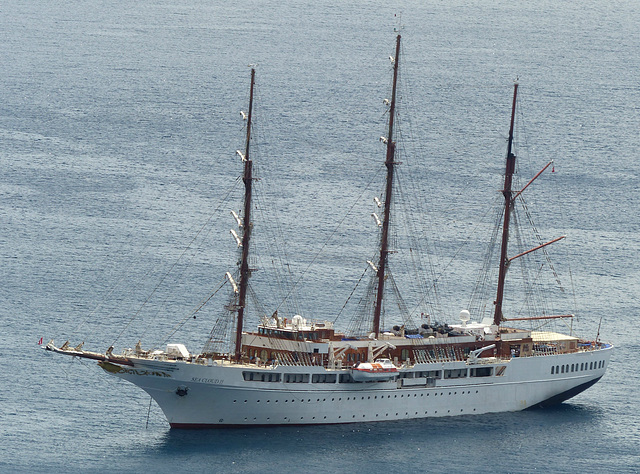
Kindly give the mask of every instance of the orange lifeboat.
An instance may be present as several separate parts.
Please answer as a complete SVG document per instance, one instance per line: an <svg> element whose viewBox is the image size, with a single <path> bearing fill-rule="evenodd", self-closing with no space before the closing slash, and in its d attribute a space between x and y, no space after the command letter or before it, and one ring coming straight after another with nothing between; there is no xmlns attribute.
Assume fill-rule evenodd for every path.
<svg viewBox="0 0 640 474"><path fill-rule="evenodd" d="M372 363L368 362L360 362L350 370L353 379L358 382L386 381L395 378L398 372L397 367L388 359L380 359Z"/></svg>

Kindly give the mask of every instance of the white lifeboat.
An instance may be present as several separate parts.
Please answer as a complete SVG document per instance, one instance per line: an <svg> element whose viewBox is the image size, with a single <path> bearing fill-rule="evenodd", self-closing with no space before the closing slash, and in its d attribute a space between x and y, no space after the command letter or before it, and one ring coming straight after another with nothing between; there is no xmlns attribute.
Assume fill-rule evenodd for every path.
<svg viewBox="0 0 640 474"><path fill-rule="evenodd" d="M361 362L359 363L351 369L351 374L353 379L358 382L384 381L392 379L396 377L398 371L396 366L388 359L380 359L372 363L368 362Z"/></svg>

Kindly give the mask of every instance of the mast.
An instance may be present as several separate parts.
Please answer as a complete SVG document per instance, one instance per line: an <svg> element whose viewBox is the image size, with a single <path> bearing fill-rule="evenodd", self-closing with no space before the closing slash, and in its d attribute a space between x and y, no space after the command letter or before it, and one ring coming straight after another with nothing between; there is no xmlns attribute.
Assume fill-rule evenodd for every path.
<svg viewBox="0 0 640 474"><path fill-rule="evenodd" d="M241 357L243 322L245 309L248 284L248 280L250 275L249 262L249 246L252 226L250 218L251 208L252 186L252 162L250 158L250 147L253 99L255 79L255 69L251 68L251 76L250 95L247 122L246 143L245 148L243 181L245 186L244 205L243 224L242 253L240 267L240 280L238 302L237 324L235 342L235 359L239 361Z"/></svg>
<svg viewBox="0 0 640 474"><path fill-rule="evenodd" d="M513 202L512 197L512 179L515 169L516 156L512 152L513 136L518 83L514 83L514 88L512 109L509 134L506 160L505 177L503 193L505 200L504 218L501 248L499 273L497 293L495 304L494 324L499 326L502 319L502 308L505 280L509 262L507 255L507 251L509 235L509 228L511 211Z"/></svg>
<svg viewBox="0 0 640 474"><path fill-rule="evenodd" d="M400 47L401 35L398 35L394 63L394 67L392 95L389 113L389 117L388 132L386 141L387 147L385 164L387 168L387 174L385 194L385 201L384 214L381 239L379 263L377 272L378 284L373 323L373 332L376 338L379 338L380 328L380 320L383 296L386 266L388 253L388 239L392 194L392 189L394 173L395 143L393 140L393 130L395 114L397 80L400 55Z"/></svg>

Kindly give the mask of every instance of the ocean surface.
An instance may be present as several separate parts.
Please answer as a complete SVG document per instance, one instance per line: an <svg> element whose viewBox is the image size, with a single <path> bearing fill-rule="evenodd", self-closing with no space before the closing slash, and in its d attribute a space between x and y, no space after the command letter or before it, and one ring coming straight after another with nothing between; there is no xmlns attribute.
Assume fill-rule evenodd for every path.
<svg viewBox="0 0 640 474"><path fill-rule="evenodd" d="M390 2L309 0L220 2L198 0L82 1L13 0L0 5L0 343L0 471L7 472L639 472L640 398L638 319L640 236L640 81L640 4L636 1L467 0ZM429 205L425 215L415 216L435 236L436 264L453 272L441 294L444 319L454 323L472 291L474 252L454 253L458 243L476 238L472 230L498 193L505 154L513 80L520 82L519 122L526 132L517 154L528 157L518 170L525 181L552 159L554 167L531 196L541 234L568 237L555 256L571 262L567 285L577 317L572 326L578 335L610 342L617 346L605 377L589 390L553 409L481 416L337 426L236 429L194 432L170 430L163 414L144 392L103 372L94 364L44 352L38 340L81 343L89 350L159 344L180 323L179 340L195 352L203 346L217 313L212 308L190 319L190 310L216 289L235 262L231 209L240 209L240 163L234 151L244 148L241 111L247 108L250 63L257 67L255 164L261 179L260 209L276 209L271 221L283 242L296 292L294 309L307 317L335 320L366 264L375 241L369 184L381 175L386 114L383 99L388 98L396 31L403 33L401 108L411 128L402 130L412 148L420 199ZM269 269L255 272L255 293L269 293ZM164 278L177 270L181 279Z"/></svg>

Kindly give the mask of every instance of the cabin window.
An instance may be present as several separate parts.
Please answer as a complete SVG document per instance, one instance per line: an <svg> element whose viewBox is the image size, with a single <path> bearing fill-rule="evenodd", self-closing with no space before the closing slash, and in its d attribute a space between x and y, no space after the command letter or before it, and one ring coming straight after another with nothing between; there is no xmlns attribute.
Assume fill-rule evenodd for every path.
<svg viewBox="0 0 640 474"><path fill-rule="evenodd" d="M571 364L571 372L574 372L574 364Z"/></svg>
<svg viewBox="0 0 640 474"><path fill-rule="evenodd" d="M284 382L287 383L308 383L309 381L309 374L284 374Z"/></svg>
<svg viewBox="0 0 640 474"><path fill-rule="evenodd" d="M339 379L339 383L353 383L356 381L352 378L351 374L345 373L347 374L340 374Z"/></svg>
<svg viewBox="0 0 640 474"><path fill-rule="evenodd" d="M402 349L401 354L401 359L406 361L407 360L409 359L409 350L407 349Z"/></svg>
<svg viewBox="0 0 640 474"><path fill-rule="evenodd" d="M591 362L590 365L590 370L593 370L594 366L593 368L593 362Z"/></svg>
<svg viewBox="0 0 640 474"><path fill-rule="evenodd" d="M268 358L268 353L264 348L260 353L260 358L264 361L266 361Z"/></svg>
<svg viewBox="0 0 640 474"><path fill-rule="evenodd" d="M337 378L336 374L313 374L312 377L312 383L336 383Z"/></svg>
<svg viewBox="0 0 640 474"><path fill-rule="evenodd" d="M492 375L493 369L492 367L480 367L476 368L472 368L471 371L471 377L487 377Z"/></svg>
<svg viewBox="0 0 640 474"><path fill-rule="evenodd" d="M403 372L405 373L400 373L398 374L398 378L405 378L403 379L413 378L417 375L416 374L415 372Z"/></svg>
<svg viewBox="0 0 640 474"><path fill-rule="evenodd" d="M551 374L554 374L554 370L555 368L553 365L551 368Z"/></svg>
<svg viewBox="0 0 640 474"><path fill-rule="evenodd" d="M581 363L580 366L580 370L583 371L584 369L584 363Z"/></svg>
<svg viewBox="0 0 640 474"><path fill-rule="evenodd" d="M444 378L446 379L463 378L467 376L467 370L466 368L464 369L455 369L445 370L444 373Z"/></svg>
<svg viewBox="0 0 640 474"><path fill-rule="evenodd" d="M561 373L564 373L564 369L565 367L563 364L561 367Z"/></svg>
<svg viewBox="0 0 640 474"><path fill-rule="evenodd" d="M271 382L280 382L281 378L281 373L265 372L261 372L243 371L243 379L246 381Z"/></svg>

